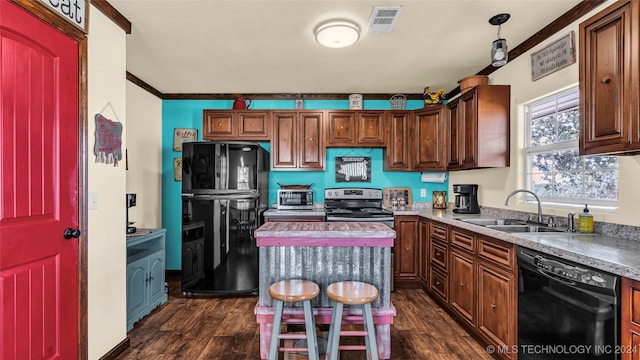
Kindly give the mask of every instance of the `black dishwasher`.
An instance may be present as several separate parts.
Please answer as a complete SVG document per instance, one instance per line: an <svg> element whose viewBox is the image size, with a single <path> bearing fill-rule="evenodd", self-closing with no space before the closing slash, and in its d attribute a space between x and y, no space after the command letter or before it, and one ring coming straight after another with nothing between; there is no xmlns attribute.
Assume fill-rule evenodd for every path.
<svg viewBox="0 0 640 360"><path fill-rule="evenodd" d="M619 300L620 277L603 271L530 249L519 247L517 252L519 280L518 309L518 359L522 360L587 359L610 360L619 359L619 321L620 317Z"/></svg>

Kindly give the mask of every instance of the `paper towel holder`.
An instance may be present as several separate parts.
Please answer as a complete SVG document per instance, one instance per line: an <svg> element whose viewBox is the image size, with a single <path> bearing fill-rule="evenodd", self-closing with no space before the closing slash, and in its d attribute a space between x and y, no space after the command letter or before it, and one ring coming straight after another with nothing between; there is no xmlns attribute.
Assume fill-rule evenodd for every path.
<svg viewBox="0 0 640 360"><path fill-rule="evenodd" d="M448 172L422 172L421 175L421 180L422 182L443 183L447 180L448 176Z"/></svg>

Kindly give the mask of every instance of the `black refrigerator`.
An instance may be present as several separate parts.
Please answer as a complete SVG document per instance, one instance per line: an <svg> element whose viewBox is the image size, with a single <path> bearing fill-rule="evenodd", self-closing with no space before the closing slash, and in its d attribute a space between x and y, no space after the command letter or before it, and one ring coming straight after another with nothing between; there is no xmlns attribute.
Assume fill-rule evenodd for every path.
<svg viewBox="0 0 640 360"><path fill-rule="evenodd" d="M258 250L253 233L264 221L263 213L268 209L269 153L257 143L208 141L183 143L182 174L182 291L185 296L196 295L239 295L258 294Z"/></svg>

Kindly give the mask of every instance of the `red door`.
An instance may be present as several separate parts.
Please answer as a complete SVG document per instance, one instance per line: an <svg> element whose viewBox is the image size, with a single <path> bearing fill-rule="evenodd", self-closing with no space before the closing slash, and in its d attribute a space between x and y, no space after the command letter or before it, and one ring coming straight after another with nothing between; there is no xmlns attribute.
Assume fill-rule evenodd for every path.
<svg viewBox="0 0 640 360"><path fill-rule="evenodd" d="M78 225L78 48L77 42L8 1L0 0L0 246L0 360L19 359L78 359L78 239L62 236L66 228L76 229Z"/></svg>

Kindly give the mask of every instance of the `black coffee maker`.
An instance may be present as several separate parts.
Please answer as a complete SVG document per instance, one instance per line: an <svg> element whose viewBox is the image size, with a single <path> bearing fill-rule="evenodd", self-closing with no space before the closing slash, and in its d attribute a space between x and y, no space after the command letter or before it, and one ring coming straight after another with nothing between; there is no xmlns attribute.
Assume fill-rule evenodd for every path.
<svg viewBox="0 0 640 360"><path fill-rule="evenodd" d="M477 197L478 185L476 184L454 184L453 187L453 191L455 194L455 207L453 210L454 213L472 214L476 214L480 213L480 209L478 203Z"/></svg>

